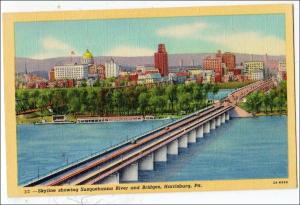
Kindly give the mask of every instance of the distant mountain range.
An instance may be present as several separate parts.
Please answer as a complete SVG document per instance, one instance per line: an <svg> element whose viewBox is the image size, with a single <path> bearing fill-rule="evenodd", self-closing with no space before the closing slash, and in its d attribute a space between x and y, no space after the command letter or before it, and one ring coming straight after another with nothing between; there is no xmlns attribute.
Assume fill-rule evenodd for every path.
<svg viewBox="0 0 300 205"><path fill-rule="evenodd" d="M70 63L80 62L81 57L62 57L45 59L39 60L35 59L16 57L16 72L19 73L25 72L25 62L28 71L36 74L42 77L47 77L48 71L56 65L60 65ZM154 56L130 57L120 57L102 56L98 56L93 58L96 64L106 64L104 63L112 58L116 61L115 62L127 68L131 68L137 65L154 65ZM214 56L216 53L200 53L198 54L169 54L169 66L174 67L179 66L181 61L183 62L183 66L189 66L193 65L193 60L195 65L202 65L202 61L204 57L209 56ZM255 60L264 61L266 55L256 55L236 53L236 63L239 64L245 61ZM268 56L268 60L285 60L285 56Z"/></svg>

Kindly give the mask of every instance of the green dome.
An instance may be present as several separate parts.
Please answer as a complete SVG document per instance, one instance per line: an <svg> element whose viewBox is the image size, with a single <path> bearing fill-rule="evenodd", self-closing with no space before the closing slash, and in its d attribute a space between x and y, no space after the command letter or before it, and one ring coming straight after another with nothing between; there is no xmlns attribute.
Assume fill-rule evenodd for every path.
<svg viewBox="0 0 300 205"><path fill-rule="evenodd" d="M84 60L85 59L89 59L93 58L93 54L87 49L85 53L83 55Z"/></svg>

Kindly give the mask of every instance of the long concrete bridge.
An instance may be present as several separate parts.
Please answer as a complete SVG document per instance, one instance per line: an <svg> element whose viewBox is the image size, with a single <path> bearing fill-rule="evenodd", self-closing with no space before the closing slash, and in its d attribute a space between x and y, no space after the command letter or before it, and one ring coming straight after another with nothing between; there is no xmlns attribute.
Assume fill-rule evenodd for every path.
<svg viewBox="0 0 300 205"><path fill-rule="evenodd" d="M224 100L206 108L198 111L174 122L168 124L163 127L153 130L136 138L128 140L122 144L91 157L85 159L81 161L70 165L38 179L36 179L24 185L25 187L38 186L78 185L89 184L98 184L119 183L134 182L139 180L139 171L149 170L153 170L156 162L166 162L168 159L168 155L179 155L179 148L187 149L191 143L195 143L202 138L212 130L216 129L230 119L230 113L235 107L237 102L250 93L257 90L266 90L273 86L271 79L266 81L259 81L239 89L232 93Z"/></svg>

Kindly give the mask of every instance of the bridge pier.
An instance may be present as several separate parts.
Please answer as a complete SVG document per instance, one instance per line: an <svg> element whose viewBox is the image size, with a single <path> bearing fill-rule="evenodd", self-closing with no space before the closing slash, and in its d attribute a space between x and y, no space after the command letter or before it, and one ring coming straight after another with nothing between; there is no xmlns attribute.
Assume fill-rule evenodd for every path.
<svg viewBox="0 0 300 205"><path fill-rule="evenodd" d="M187 148L188 146L188 135L186 134L182 136L178 139L179 148Z"/></svg>
<svg viewBox="0 0 300 205"><path fill-rule="evenodd" d="M226 119L226 115L227 114L223 113L221 119L221 123L225 123Z"/></svg>
<svg viewBox="0 0 300 205"><path fill-rule="evenodd" d="M204 128L204 132L205 134L210 133L210 122L206 122L208 123L205 123Z"/></svg>
<svg viewBox="0 0 300 205"><path fill-rule="evenodd" d="M197 132L197 136L195 137L199 138L203 138L203 125L202 125L198 127Z"/></svg>
<svg viewBox="0 0 300 205"><path fill-rule="evenodd" d="M153 153L150 154L144 157L138 162L139 170L145 171L149 171L154 169L154 158Z"/></svg>
<svg viewBox="0 0 300 205"><path fill-rule="evenodd" d="M218 116L216 119L216 125L218 128L221 124L221 116Z"/></svg>
<svg viewBox="0 0 300 205"><path fill-rule="evenodd" d="M227 121L230 120L229 112L226 112L226 119Z"/></svg>
<svg viewBox="0 0 300 205"><path fill-rule="evenodd" d="M137 162L133 163L122 169L121 174L120 181L123 182L131 182L138 181L138 163Z"/></svg>
<svg viewBox="0 0 300 205"><path fill-rule="evenodd" d="M119 184L120 180L120 177L118 172L115 173L110 175L101 181L100 184Z"/></svg>
<svg viewBox="0 0 300 205"><path fill-rule="evenodd" d="M177 139L171 142L167 145L167 154L174 155L178 155L178 141Z"/></svg>
<svg viewBox="0 0 300 205"><path fill-rule="evenodd" d="M154 152L154 161L157 162L166 162L167 160L167 146L164 146L160 148Z"/></svg>
<svg viewBox="0 0 300 205"><path fill-rule="evenodd" d="M216 122L215 121L217 120L213 119L210 121L210 129L213 129L213 131L216 127Z"/></svg>
<svg viewBox="0 0 300 205"><path fill-rule="evenodd" d="M188 135L188 143L195 143L196 141L196 129L195 129L191 131L190 131Z"/></svg>

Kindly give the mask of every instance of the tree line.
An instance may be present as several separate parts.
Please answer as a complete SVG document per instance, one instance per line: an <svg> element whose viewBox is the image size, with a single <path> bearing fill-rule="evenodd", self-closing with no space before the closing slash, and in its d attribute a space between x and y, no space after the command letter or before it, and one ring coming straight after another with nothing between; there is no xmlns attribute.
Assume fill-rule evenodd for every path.
<svg viewBox="0 0 300 205"><path fill-rule="evenodd" d="M246 101L243 105L246 109L248 111L253 113L254 114L261 112L267 113L277 111L278 111L281 115L283 111L287 109L287 90L286 81L281 81L278 86L266 92L258 91L254 92L250 94L246 97Z"/></svg>
<svg viewBox="0 0 300 205"><path fill-rule="evenodd" d="M174 114L186 114L202 108L206 106L208 102L208 93L218 94L219 86L212 84L200 84L192 83L187 85L183 84L177 85L172 84L166 85L158 85L150 88L145 85L140 85L118 89L98 87L65 88L39 89L30 90L26 89L20 89L16 91L16 112L18 113L33 109L37 109L43 113L47 113L50 108L54 114L73 114L74 116L81 115L97 115L101 116L118 115L145 115Z"/></svg>

